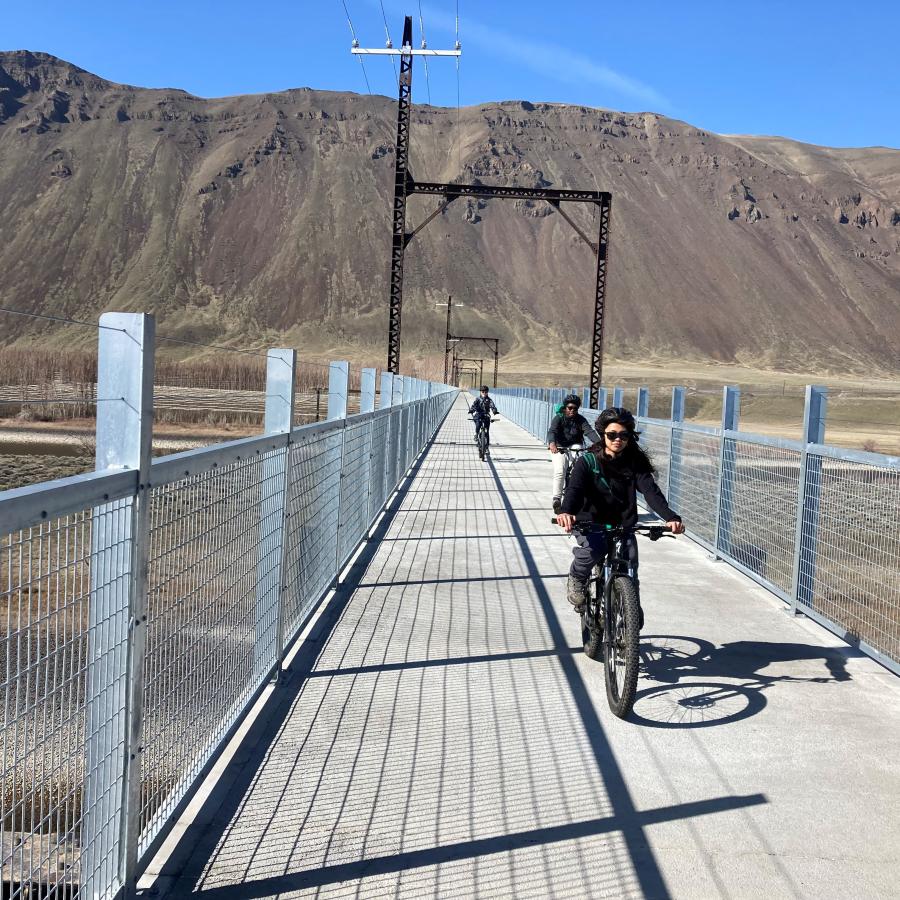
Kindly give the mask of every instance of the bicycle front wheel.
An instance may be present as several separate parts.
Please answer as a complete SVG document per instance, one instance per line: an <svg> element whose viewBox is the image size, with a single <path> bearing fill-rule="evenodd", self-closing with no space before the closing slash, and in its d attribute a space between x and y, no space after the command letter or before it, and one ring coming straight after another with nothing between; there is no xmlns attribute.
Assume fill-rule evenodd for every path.
<svg viewBox="0 0 900 900"><path fill-rule="evenodd" d="M483 461L485 457L486 445L486 435L483 428L479 430L478 437L478 446L479 458Z"/></svg>
<svg viewBox="0 0 900 900"><path fill-rule="evenodd" d="M637 684L639 661L639 600L633 581L626 575L618 575L613 577L606 590L605 618L605 632L603 644L606 692L610 708L617 717L627 718L634 704Z"/></svg>

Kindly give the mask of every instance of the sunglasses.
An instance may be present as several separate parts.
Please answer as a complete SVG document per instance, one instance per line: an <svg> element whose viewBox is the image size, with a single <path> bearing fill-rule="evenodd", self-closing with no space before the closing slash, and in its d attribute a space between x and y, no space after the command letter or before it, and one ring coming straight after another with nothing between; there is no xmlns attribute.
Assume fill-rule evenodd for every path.
<svg viewBox="0 0 900 900"><path fill-rule="evenodd" d="M611 442L618 440L627 441L630 439L630 432L626 431L607 431L603 433L607 439Z"/></svg>
<svg viewBox="0 0 900 900"><path fill-rule="evenodd" d="M577 406L573 405L568 405L564 408L572 410L577 410L578 408Z"/></svg>

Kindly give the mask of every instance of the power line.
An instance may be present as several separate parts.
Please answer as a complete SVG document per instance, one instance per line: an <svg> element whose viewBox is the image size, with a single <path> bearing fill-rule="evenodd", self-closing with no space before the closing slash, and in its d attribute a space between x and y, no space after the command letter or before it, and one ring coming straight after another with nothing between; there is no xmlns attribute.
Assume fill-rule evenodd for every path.
<svg viewBox="0 0 900 900"><path fill-rule="evenodd" d="M366 87L368 100L373 120L376 124L376 127L384 127L387 131L389 140L393 142L393 138L387 125L378 115L374 105L374 97L369 80L363 57L361 54L358 57ZM359 42L347 5L346 0L341 0L342 5L347 18L348 24L351 34L353 47L359 47Z"/></svg>
<svg viewBox="0 0 900 900"><path fill-rule="evenodd" d="M424 20L422 11L421 0L418 3L420 25L421 43L422 49L426 49L427 45L424 24ZM426 82L426 89L429 108L432 104L429 74L427 62L427 57L423 57L423 63ZM435 133L434 118L432 113L432 123L431 130L433 151L435 160L438 160L438 153Z"/></svg>
<svg viewBox="0 0 900 900"><path fill-rule="evenodd" d="M63 317L39 314L4 307L0 307L0 312L34 319L45 320L66 324L72 324L84 327L127 333L125 329ZM171 343L190 345L229 352L262 357L266 359L265 348L249 350L202 343L194 341L157 335L155 340Z"/></svg>
<svg viewBox="0 0 900 900"><path fill-rule="evenodd" d="M31 318L51 321L68 324L72 324L104 330L124 332L125 329L102 325L98 323L87 322L64 317L53 316L42 314L37 314L25 311L2 307L0 307L0 312Z"/></svg>
<svg viewBox="0 0 900 900"><path fill-rule="evenodd" d="M246 349L232 348L219 345L214 345L183 339L178 339L157 335L157 340L169 343L173 343L185 345L189 345L235 353L257 356L263 358L267 358L265 352L262 352L267 348L262 348L250 350Z"/></svg>
<svg viewBox="0 0 900 900"><path fill-rule="evenodd" d="M383 0L380 0L380 4L384 23L386 38L386 46L390 49L392 46L392 41L390 37L390 34L384 7ZM396 66L396 61L392 55L390 58L394 73L395 81L399 88L399 77Z"/></svg>

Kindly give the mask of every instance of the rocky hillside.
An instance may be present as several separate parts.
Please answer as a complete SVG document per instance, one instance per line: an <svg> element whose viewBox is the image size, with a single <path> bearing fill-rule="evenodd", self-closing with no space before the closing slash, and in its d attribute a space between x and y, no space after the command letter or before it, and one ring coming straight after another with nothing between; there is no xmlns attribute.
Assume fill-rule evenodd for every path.
<svg viewBox="0 0 900 900"><path fill-rule="evenodd" d="M105 309L155 310L169 336L243 343L289 341L315 355L336 349L383 357L386 330L395 106L389 99L309 90L207 100L176 90L142 89L111 83L45 53L0 52L0 303L30 310L89 319ZM458 128L456 110L416 106L411 168L416 178L608 189L613 195L607 346L617 356L723 360L809 370L898 372L900 356L900 150L836 150L774 138L721 136L657 115L510 101L463 109ZM466 305L464 327L501 335L512 358L561 364L566 355L584 363L590 338L594 261L567 223L543 203L458 201L416 237L406 259L403 355L441 346L444 314L435 304L449 293ZM93 336L3 316L0 340L89 341ZM435 203L417 196L410 202L409 223L421 221ZM592 211L569 208L592 231Z"/></svg>

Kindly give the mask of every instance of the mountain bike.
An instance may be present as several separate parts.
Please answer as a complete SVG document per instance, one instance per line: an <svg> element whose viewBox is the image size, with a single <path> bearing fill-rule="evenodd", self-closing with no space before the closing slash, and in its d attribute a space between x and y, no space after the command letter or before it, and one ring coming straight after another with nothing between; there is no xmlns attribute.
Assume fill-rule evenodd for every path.
<svg viewBox="0 0 900 900"><path fill-rule="evenodd" d="M486 457L490 455L489 450L490 443L489 436L489 429L487 428L486 421L494 422L497 418L491 418L489 421L482 417L479 423L478 429L476 433L476 441L480 460L484 461Z"/></svg>
<svg viewBox="0 0 900 900"><path fill-rule="evenodd" d="M580 458L587 448L580 444L573 444L567 447L560 448L559 451L565 454L566 460L563 485L563 497L565 494L565 490L568 486L570 475L575 462Z"/></svg>
<svg viewBox="0 0 900 900"><path fill-rule="evenodd" d="M572 529L582 534L601 531L606 537L606 555L602 563L595 567L587 601L580 608L584 652L591 659L603 661L606 691L609 707L617 717L627 718L635 701L639 663L640 603L634 580L634 571L621 550L624 540L634 534L644 534L654 542L670 531L667 525L637 525L629 527L577 522ZM555 516L551 521L557 523Z"/></svg>

